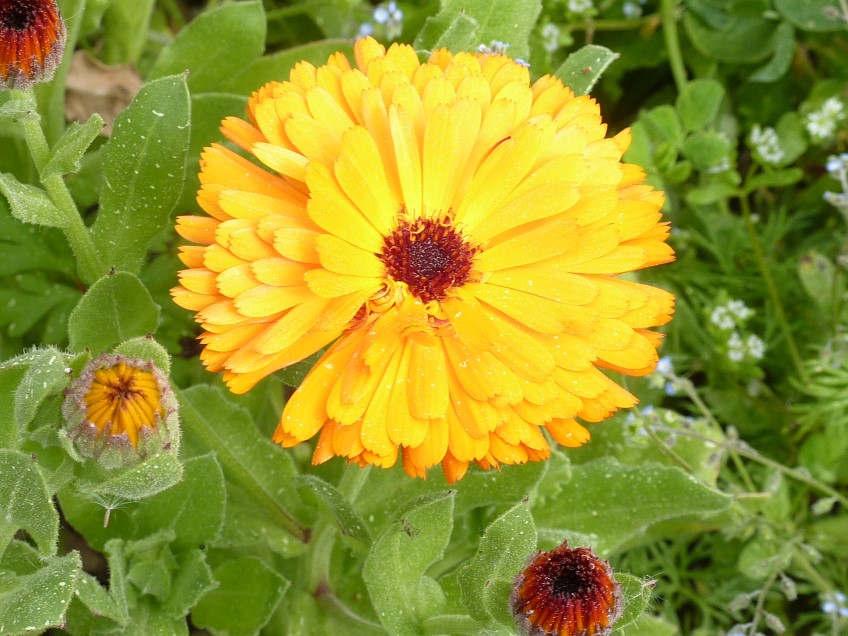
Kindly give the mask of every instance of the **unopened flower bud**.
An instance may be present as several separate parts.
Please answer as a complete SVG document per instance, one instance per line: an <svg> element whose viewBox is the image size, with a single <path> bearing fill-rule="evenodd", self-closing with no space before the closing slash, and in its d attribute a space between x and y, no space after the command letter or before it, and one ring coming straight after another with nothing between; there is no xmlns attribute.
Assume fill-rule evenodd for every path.
<svg viewBox="0 0 848 636"><path fill-rule="evenodd" d="M0 0L0 88L25 90L35 83L50 81L62 57L66 38L66 29L55 0Z"/></svg>
<svg viewBox="0 0 848 636"><path fill-rule="evenodd" d="M113 354L103 354L87 364L66 391L63 413L66 423L66 434L74 452L82 457L95 459L106 468L129 466L164 450L177 451L180 436L176 399L163 372L150 361Z"/></svg>

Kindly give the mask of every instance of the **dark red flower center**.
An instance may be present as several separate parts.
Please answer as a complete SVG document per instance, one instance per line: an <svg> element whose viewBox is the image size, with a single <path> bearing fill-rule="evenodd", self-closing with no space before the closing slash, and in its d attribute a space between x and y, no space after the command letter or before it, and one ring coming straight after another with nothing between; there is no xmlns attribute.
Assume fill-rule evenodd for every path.
<svg viewBox="0 0 848 636"><path fill-rule="evenodd" d="M23 31L30 27L37 15L43 10L39 5L39 3L27 2L20 0L0 0L0 27L14 30Z"/></svg>
<svg viewBox="0 0 848 636"><path fill-rule="evenodd" d="M609 633L619 610L619 589L608 563L598 558L587 548L570 549L564 544L554 550L536 555L517 579L511 598L512 609L516 616L534 629L532 633L565 636L598 636Z"/></svg>
<svg viewBox="0 0 848 636"><path fill-rule="evenodd" d="M380 257L386 268L387 274L396 281L406 283L411 293L425 303L444 298L448 290L461 285L468 281L472 272L473 258L477 251L453 226L450 216L442 219L417 219L413 221L402 220L394 231L386 237Z"/></svg>

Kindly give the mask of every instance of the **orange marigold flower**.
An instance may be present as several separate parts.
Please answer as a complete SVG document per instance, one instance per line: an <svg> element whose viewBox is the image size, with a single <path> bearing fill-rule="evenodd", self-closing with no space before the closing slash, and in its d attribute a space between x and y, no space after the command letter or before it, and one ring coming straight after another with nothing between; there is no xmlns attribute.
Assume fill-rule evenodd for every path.
<svg viewBox="0 0 848 636"><path fill-rule="evenodd" d="M31 84L50 80L61 59L65 44L66 30L55 0L0 0L0 89L4 88L26 90Z"/></svg>
<svg viewBox="0 0 848 636"><path fill-rule="evenodd" d="M611 633L613 624L620 614L621 608L620 587L613 577L612 569L607 561L599 559L589 548L570 549L565 541L561 546L549 552L540 552L530 559L525 568L515 579L510 601L513 614L526 634L537 636L605 636Z"/></svg>
<svg viewBox="0 0 848 636"><path fill-rule="evenodd" d="M223 120L223 135L262 162L260 166L217 144L203 152L198 203L208 215L180 217L176 230L193 245L181 249L180 286L171 291L176 303L195 312L204 330L202 360L211 371L222 371L230 390L244 393L263 377L331 345L287 403L273 440L288 448L318 435L315 464L339 455L363 465L392 466L400 456L408 474L419 477L439 462L450 482L461 478L471 462L486 468L546 459L551 451L543 430L564 446L580 446L590 435L576 418L594 423L637 401L600 369L641 376L654 369L660 336L649 329L671 320L674 296L660 289L618 278L620 274L674 260L661 214L663 195L645 184L642 169L620 162L631 138L627 130L609 139L595 101L576 96L557 79L546 75L531 85L527 68L500 54L435 52L422 64L411 46L394 44L388 50L369 37L355 44L355 67L339 52L318 68L301 61L285 82L272 82L251 95L248 122L234 117Z"/></svg>
<svg viewBox="0 0 848 636"><path fill-rule="evenodd" d="M67 389L63 410L69 439L80 456L98 459L109 468L134 462L163 450L176 451L179 443L179 433L176 401L165 376L152 362L116 354L104 354L88 363Z"/></svg>

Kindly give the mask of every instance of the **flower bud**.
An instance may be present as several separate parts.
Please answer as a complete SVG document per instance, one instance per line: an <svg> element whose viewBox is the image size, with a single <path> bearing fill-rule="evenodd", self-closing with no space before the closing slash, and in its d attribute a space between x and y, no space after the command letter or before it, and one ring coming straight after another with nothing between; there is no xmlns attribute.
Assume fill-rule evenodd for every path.
<svg viewBox="0 0 848 636"><path fill-rule="evenodd" d="M26 90L34 83L45 82L51 79L62 57L66 38L66 29L55 0L0 0L0 88Z"/></svg>
<svg viewBox="0 0 848 636"><path fill-rule="evenodd" d="M66 422L66 435L72 452L83 458L95 459L106 468L129 466L162 451L178 452L180 434L176 399L163 372L150 361L113 354L104 354L86 364L80 374L66 390L62 412Z"/></svg>
<svg viewBox="0 0 848 636"><path fill-rule="evenodd" d="M600 559L588 548L569 548L566 541L560 547L548 552L541 552L533 556L514 580L510 603L513 614L525 634L535 636L605 636L611 633L613 624L621 613L621 592L608 562Z"/></svg>

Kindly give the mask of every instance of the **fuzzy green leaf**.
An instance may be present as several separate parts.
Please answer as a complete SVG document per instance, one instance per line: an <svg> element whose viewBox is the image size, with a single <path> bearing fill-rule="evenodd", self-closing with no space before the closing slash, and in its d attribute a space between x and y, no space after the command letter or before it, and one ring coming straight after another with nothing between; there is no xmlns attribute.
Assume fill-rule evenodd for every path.
<svg viewBox="0 0 848 636"><path fill-rule="evenodd" d="M273 612L289 585L289 582L260 560L254 557L242 557L228 560L213 570L214 577L220 586L205 595L193 609L191 615L192 621L196 626L207 629L216 634L256 634L269 620Z"/></svg>
<svg viewBox="0 0 848 636"><path fill-rule="evenodd" d="M556 70L555 75L567 86L571 88L576 95L587 95L603 73L620 55L603 46L595 45L587 45L569 55L565 62Z"/></svg>
<svg viewBox="0 0 848 636"><path fill-rule="evenodd" d="M629 540L645 533L649 527L658 522L691 514L707 515L726 509L731 502L728 496L704 485L677 468L648 463L638 466L624 466L611 456L572 467L572 478L560 495L547 499L544 505L533 511L541 535L543 527L556 534L558 528L565 528L592 538L592 547L600 554L611 552Z"/></svg>
<svg viewBox="0 0 848 636"><path fill-rule="evenodd" d="M71 601L82 566L79 552L72 552L62 557L49 557L45 559L43 567L33 573L19 576L9 579L5 577L0 595L0 634L10 634L41 632L50 627L59 627L64 624L66 611Z"/></svg>
<svg viewBox="0 0 848 636"><path fill-rule="evenodd" d="M92 230L92 236L103 260L108 266L135 272L140 270L150 241L171 225L170 214L180 195L186 171L185 163L190 131L190 105L185 75L158 79L146 85L136 96L131 105L116 118L111 139L103 148L103 166L104 184L101 192L100 209Z"/></svg>
<svg viewBox="0 0 848 636"><path fill-rule="evenodd" d="M25 530L35 543L41 553L45 555L55 554L58 537L59 520L43 476L30 455L9 449L0 449L0 557L17 530Z"/></svg>
<svg viewBox="0 0 848 636"><path fill-rule="evenodd" d="M371 538L366 524L347 499L335 486L315 475L304 475L297 478L298 483L311 489L321 500L331 512L341 534L344 539L358 548L367 548L371 543Z"/></svg>
<svg viewBox="0 0 848 636"><path fill-rule="evenodd" d="M192 92L201 92L215 89L224 79L236 74L252 61L260 56L264 49L266 33L266 21L262 4L257 0L229 4L201 13L176 35L173 41L162 50L150 74L150 79L179 74L188 70L188 85ZM226 42L226 46L221 46L221 42Z"/></svg>
<svg viewBox="0 0 848 636"><path fill-rule="evenodd" d="M778 27L775 33L775 53L769 61L750 76L749 81L767 83L776 81L784 75L790 68L795 48L795 30L789 22L782 22Z"/></svg>
<svg viewBox="0 0 848 636"><path fill-rule="evenodd" d="M175 532L174 549L190 549L215 540L223 523L225 503L224 477L216 457L209 454L185 460L183 479L179 483L144 502L133 514L137 529L137 536L142 537L146 534L164 528L172 528Z"/></svg>
<svg viewBox="0 0 848 636"><path fill-rule="evenodd" d="M66 371L67 365L66 355L53 347L36 351L31 354L32 362L28 367L14 395L14 415L18 427L24 428L29 425L35 416L37 409L47 397L60 393L69 384L69 376Z"/></svg>
<svg viewBox="0 0 848 636"><path fill-rule="evenodd" d="M459 37L464 40L462 48L450 50L454 52L461 50L474 50L478 44L488 45L493 41L500 41L509 45L508 54L514 58L527 58L529 54L528 40L542 7L541 0L442 0L439 13L427 21L436 20L436 26L424 24L424 37L416 40L415 47L431 50ZM471 35L463 36L460 26L472 27Z"/></svg>
<svg viewBox="0 0 848 636"><path fill-rule="evenodd" d="M57 175L64 175L79 172L81 165L81 159L100 132L104 123L102 117L95 113L84 123L72 122L52 150L50 159L42 171L42 178Z"/></svg>
<svg viewBox="0 0 848 636"><path fill-rule="evenodd" d="M623 609L614 626L616 630L621 630L635 623L647 608L652 596L653 582L649 581L644 581L632 575L621 573L615 573L615 579L620 584Z"/></svg>
<svg viewBox="0 0 848 636"><path fill-rule="evenodd" d="M119 625L125 625L129 619L125 609L120 606L110 592L99 583L97 579L87 573L82 572L77 582L76 595L93 616L108 618Z"/></svg>
<svg viewBox="0 0 848 636"><path fill-rule="evenodd" d="M113 477L102 482L80 484L80 489L86 496L96 498L117 498L129 501L135 501L147 498L170 488L180 481L183 473L183 465L175 455L169 452L164 452L147 459L133 467L122 471Z"/></svg>
<svg viewBox="0 0 848 636"><path fill-rule="evenodd" d="M449 491L425 496L412 501L401 513L399 519L388 528L374 543L364 565L363 576L373 604L379 618L390 634L420 634L420 622L431 614L435 608L428 603L428 607L422 607L422 580L428 567L441 557L448 543L453 526L454 493Z"/></svg>
<svg viewBox="0 0 848 636"><path fill-rule="evenodd" d="M184 617L198 602L205 594L218 586L211 570L207 564L205 553L199 549L195 549L177 557L177 569L172 581L171 593L163 606L174 619Z"/></svg>
<svg viewBox="0 0 848 636"><path fill-rule="evenodd" d="M12 215L19 220L26 223L50 227L63 228L68 225L68 220L62 212L57 208L44 190L38 187L22 183L12 174L0 173L0 190L7 199Z"/></svg>
<svg viewBox="0 0 848 636"><path fill-rule="evenodd" d="M0 365L0 400L4 404L11 404L14 396L26 371L26 367L22 365L8 366ZM2 408L0 412L0 448L10 448L17 447L20 442L20 428L13 408Z"/></svg>
<svg viewBox="0 0 848 636"><path fill-rule="evenodd" d="M809 0L805 1L791 0L775 0L774 4L776 9L790 22L800 29L807 31L837 31L845 29L844 19L842 15L843 8L838 0Z"/></svg>
<svg viewBox="0 0 848 636"><path fill-rule="evenodd" d="M740 64L758 62L769 56L774 50L774 35L778 22L764 17L743 17L733 16L728 18L721 28L714 28L703 21L693 12L688 11L683 13L683 25L695 48L703 54L718 61Z"/></svg>
<svg viewBox="0 0 848 636"><path fill-rule="evenodd" d="M69 348L73 351L81 351L86 348L97 354L110 348L116 344L135 337L144 336L155 331L159 322L160 309L138 277L128 272L118 272L103 277L92 285L71 313L68 323L69 335Z"/></svg>
<svg viewBox="0 0 848 636"><path fill-rule="evenodd" d="M508 601L514 578L524 565L527 559L536 549L537 535L533 518L526 503L521 503L508 511L489 525L482 538L476 555L461 571L459 575L463 604L474 619L491 626L495 623L510 626L515 624L508 607Z"/></svg>
<svg viewBox="0 0 848 636"><path fill-rule="evenodd" d="M445 48L451 51L469 51L474 49L481 41L478 35L481 26L473 17L461 12L442 12L434 16L428 17L414 42L415 49L431 51L441 48Z"/></svg>

